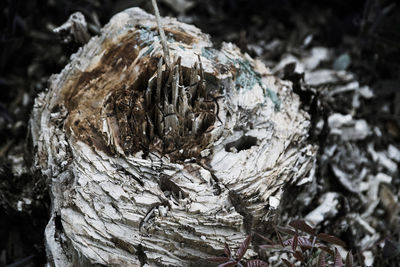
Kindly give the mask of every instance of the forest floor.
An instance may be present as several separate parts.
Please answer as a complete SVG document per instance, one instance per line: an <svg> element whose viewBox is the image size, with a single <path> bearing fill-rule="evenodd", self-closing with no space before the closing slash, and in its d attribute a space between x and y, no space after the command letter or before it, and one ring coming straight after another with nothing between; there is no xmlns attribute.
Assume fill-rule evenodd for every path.
<svg viewBox="0 0 400 267"><path fill-rule="evenodd" d="M400 253L399 211L400 181L399 177L400 143L400 5L393 0L317 1L274 0L270 1L240 0L159 0L162 16L173 16L184 22L196 25L205 33L209 33L217 46L223 42L233 42L244 52L261 60L283 79L291 80L304 108L311 116L310 140L319 145L317 161L308 181L301 185L288 186L280 209L276 213L274 224L284 225L293 219L306 219L321 231L340 237L353 252L358 266L395 266ZM26 266L41 266L45 263L44 230L47 222L50 203L47 187L40 175L29 171L29 161L32 151L28 151L28 122L35 96L46 89L47 81L51 74L60 72L80 45L69 39L61 38L51 31L64 23L73 12L80 11L85 15L91 36L98 34L101 27L116 13L128 7L139 6L152 14L151 1L139 0L66 0L24 1L10 0L1 2L0 34L0 266Z"/></svg>

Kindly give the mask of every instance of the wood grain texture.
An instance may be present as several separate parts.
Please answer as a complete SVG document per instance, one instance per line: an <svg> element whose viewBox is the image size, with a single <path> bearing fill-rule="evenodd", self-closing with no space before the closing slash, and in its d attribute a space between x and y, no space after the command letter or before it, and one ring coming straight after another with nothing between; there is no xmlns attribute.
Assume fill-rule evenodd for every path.
<svg viewBox="0 0 400 267"><path fill-rule="evenodd" d="M100 36L94 37L72 57L70 62L60 74L51 76L48 91L37 96L30 123L35 155L35 167L48 179L52 198L52 214L46 230L46 243L49 262L57 266L71 266L99 264L110 266L138 266L143 265L186 266L199 259L223 253L223 242L235 247L244 239L251 229L269 220L270 198L279 199L284 185L297 182L308 173L315 158L316 148L307 142L307 135L310 124L308 114L301 110L298 96L293 93L290 82L279 80L260 62L242 54L236 46L225 42L219 50L214 48L208 36L195 27L179 22L173 18L162 18L162 23L167 37L172 66L166 66L155 18L136 7L118 14L104 27Z"/></svg>

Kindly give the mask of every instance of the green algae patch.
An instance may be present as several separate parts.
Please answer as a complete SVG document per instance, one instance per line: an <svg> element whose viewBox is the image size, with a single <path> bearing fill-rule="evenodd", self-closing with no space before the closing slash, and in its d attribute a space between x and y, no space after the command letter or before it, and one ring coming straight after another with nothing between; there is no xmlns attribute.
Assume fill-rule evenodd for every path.
<svg viewBox="0 0 400 267"><path fill-rule="evenodd" d="M214 49L207 47L203 47L202 50L202 56L209 60L214 60L216 58L216 54Z"/></svg>
<svg viewBox="0 0 400 267"><path fill-rule="evenodd" d="M236 59L231 62L233 62L237 71L237 76L235 81L235 85L237 90L243 89L246 90L250 90L257 84L263 89L266 97L270 98L274 105L275 110L279 112L280 106L280 100L276 93L270 89L265 87L262 82L262 79L260 73L256 72L249 61L247 60Z"/></svg>
<svg viewBox="0 0 400 267"><path fill-rule="evenodd" d="M148 28L141 28L138 30L139 34L139 39L142 43L141 46L151 45L154 42L155 38L158 34L154 31Z"/></svg>
<svg viewBox="0 0 400 267"><path fill-rule="evenodd" d="M270 98L274 105L275 111L279 111L280 109L281 102L279 98L275 92L268 88L266 90L266 96Z"/></svg>

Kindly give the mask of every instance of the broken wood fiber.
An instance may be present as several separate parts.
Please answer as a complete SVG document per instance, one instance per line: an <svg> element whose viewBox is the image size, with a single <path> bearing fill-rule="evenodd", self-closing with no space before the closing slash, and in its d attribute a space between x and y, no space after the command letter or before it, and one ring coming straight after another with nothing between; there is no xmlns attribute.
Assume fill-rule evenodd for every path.
<svg viewBox="0 0 400 267"><path fill-rule="evenodd" d="M276 207L276 199L280 198L284 185L297 182L309 172L317 149L306 140L310 124L308 114L301 110L298 96L294 94L290 83L276 78L260 61L254 60L230 43L224 43L219 50L214 48L209 37L194 26L182 23L173 18L160 18L169 48L170 64L167 65L155 17L137 8L132 8L115 15L103 29L101 35L93 38L73 56L61 73L51 77L48 91L37 96L30 123L32 140L35 148L35 168L48 178L52 200L51 218L46 229L46 244L49 264L60 266L73 266L77 264L101 264L109 266L161 265L168 266L183 266L220 253L224 242L236 247L251 230L269 220L268 210Z"/></svg>

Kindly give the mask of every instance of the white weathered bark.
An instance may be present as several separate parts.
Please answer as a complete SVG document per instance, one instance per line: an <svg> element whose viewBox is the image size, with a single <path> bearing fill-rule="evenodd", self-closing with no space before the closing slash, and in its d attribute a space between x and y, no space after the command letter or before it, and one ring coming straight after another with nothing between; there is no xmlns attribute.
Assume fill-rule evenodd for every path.
<svg viewBox="0 0 400 267"><path fill-rule="evenodd" d="M172 18L161 19L168 41L171 66L164 64L163 51L154 17L137 8L132 8L117 14L104 28L101 35L93 38L71 58L71 62L60 74L52 76L48 91L39 95L36 100L31 120L31 130L35 153L35 165L48 179L51 188L52 204L51 218L46 229L46 244L50 264L58 266L76 266L84 264L103 264L109 266L135 266L145 263L152 265L181 266L222 252L223 242L235 246L246 237L250 229L268 220L269 209L275 208L282 192L283 185L296 182L307 174L314 159L315 147L307 143L308 115L301 110L298 96L292 93L291 83L277 79L262 63L244 55L233 44L223 44L221 50L213 49L209 37L193 26L181 23Z"/></svg>

